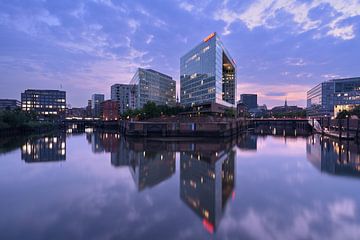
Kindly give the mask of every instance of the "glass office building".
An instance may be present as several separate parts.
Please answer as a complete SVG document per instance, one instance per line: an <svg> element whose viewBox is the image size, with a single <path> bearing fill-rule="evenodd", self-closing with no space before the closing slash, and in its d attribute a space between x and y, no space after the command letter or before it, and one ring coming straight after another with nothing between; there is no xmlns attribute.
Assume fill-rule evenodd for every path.
<svg viewBox="0 0 360 240"><path fill-rule="evenodd" d="M310 116L333 116L336 110L337 109L344 110L348 110L357 105L360 105L360 77L355 78L334 79L319 84L307 92L307 114Z"/></svg>
<svg viewBox="0 0 360 240"><path fill-rule="evenodd" d="M219 37L216 33L213 33L208 36L198 45L180 58L180 89L181 103L185 106L190 106L199 105L207 103L217 103L229 107L235 107L236 95L236 65L234 61L230 56L228 52L224 47Z"/></svg>
<svg viewBox="0 0 360 240"><path fill-rule="evenodd" d="M66 107L66 92L57 90L40 90L28 89L21 93L21 107L23 111L34 112L41 118L56 118L60 117L61 118L65 117Z"/></svg>
<svg viewBox="0 0 360 240"><path fill-rule="evenodd" d="M101 103L104 102L105 97L104 94L93 94L92 97L91 101L91 105L92 115L95 117L100 117L101 115Z"/></svg>
<svg viewBox="0 0 360 240"><path fill-rule="evenodd" d="M138 68L130 83L134 88L132 92L135 96L134 101L135 101L134 108L141 108L149 101L153 102L158 105L162 105L175 106L176 102L176 81L169 76L151 69Z"/></svg>

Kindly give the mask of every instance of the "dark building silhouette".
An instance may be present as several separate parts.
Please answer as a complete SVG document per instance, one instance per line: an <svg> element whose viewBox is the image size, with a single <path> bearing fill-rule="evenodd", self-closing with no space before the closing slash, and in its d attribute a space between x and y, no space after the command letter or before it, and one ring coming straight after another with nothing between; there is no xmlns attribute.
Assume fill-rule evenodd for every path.
<svg viewBox="0 0 360 240"><path fill-rule="evenodd" d="M257 135L249 134L243 134L239 136L238 135L237 146L239 149L247 151L248 150L257 150Z"/></svg>
<svg viewBox="0 0 360 240"><path fill-rule="evenodd" d="M240 101L244 104L245 104L248 109L258 108L256 107L258 107L257 98L257 94L241 94L240 97Z"/></svg>
<svg viewBox="0 0 360 240"><path fill-rule="evenodd" d="M0 111L3 110L11 110L20 109L21 107L21 102L17 100L13 99L0 99Z"/></svg>

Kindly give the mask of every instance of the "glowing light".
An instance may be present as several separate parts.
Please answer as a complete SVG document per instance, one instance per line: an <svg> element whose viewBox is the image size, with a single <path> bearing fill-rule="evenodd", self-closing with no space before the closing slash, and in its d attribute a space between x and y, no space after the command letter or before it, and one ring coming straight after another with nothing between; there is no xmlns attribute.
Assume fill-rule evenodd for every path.
<svg viewBox="0 0 360 240"><path fill-rule="evenodd" d="M214 32L210 34L205 38L204 37L203 41L206 42L208 41L215 36L215 32Z"/></svg>
<svg viewBox="0 0 360 240"><path fill-rule="evenodd" d="M214 232L214 225L207 220L208 219L203 219L202 223L203 223L204 228L210 233L213 234Z"/></svg>

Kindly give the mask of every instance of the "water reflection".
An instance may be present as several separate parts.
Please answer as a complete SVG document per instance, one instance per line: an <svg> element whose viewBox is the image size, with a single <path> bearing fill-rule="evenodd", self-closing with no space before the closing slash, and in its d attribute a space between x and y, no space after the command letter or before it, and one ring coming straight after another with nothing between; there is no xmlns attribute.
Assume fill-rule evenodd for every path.
<svg viewBox="0 0 360 240"><path fill-rule="evenodd" d="M65 133L60 133L58 134L41 137L30 138L22 145L21 150L21 159L28 163L42 162L61 161L66 160L66 137Z"/></svg>
<svg viewBox="0 0 360 240"><path fill-rule="evenodd" d="M353 176L360 177L360 149L358 144L353 141L338 141L325 136L317 135L312 135L307 140L306 147L307 157L310 162L317 168L321 171L326 172L330 174L344 176Z"/></svg>
<svg viewBox="0 0 360 240"><path fill-rule="evenodd" d="M332 174L358 176L359 156L358 146L351 142L338 142L316 135L307 138L299 137L302 131L267 127L257 129L255 134L247 134L230 139L166 139L157 139L125 138L117 133L87 130L81 135L62 134L26 138L14 153L1 155L0 192L2 218L0 217L0 239L9 239L51 239L206 239L210 238L227 239L270 239L357 239L360 220L358 181L321 174L313 166ZM24 164L19 158L19 152L24 160L42 162L68 158L64 164ZM0 139L0 149L8 149L1 146L1 141L7 144L14 141ZM284 130L288 142L284 143ZM63 148L65 155L58 155ZM26 205L22 199L27 199Z"/></svg>
<svg viewBox="0 0 360 240"><path fill-rule="evenodd" d="M182 151L180 155L180 197L202 220L203 225L208 232L213 233L218 225L222 216L229 197L235 194L233 191L235 184L235 151L231 144L225 144L225 148L221 148L219 144L197 143L199 144L191 144L187 151Z"/></svg>
<svg viewBox="0 0 360 240"><path fill-rule="evenodd" d="M161 139L148 139L130 138L126 139L114 133L95 132L86 138L90 140L93 152L107 151L111 151L111 164L115 167L128 167L130 171L138 191L153 187L170 178L176 172L176 152L180 153L180 197L185 204L201 218L204 228L211 233L215 231L219 223L227 202L230 197L235 195L234 191L235 181L235 159L236 153L235 148L236 144L241 145L243 149L256 149L256 137L249 135L236 139L226 139L222 141L216 140L178 141L164 141Z"/></svg>

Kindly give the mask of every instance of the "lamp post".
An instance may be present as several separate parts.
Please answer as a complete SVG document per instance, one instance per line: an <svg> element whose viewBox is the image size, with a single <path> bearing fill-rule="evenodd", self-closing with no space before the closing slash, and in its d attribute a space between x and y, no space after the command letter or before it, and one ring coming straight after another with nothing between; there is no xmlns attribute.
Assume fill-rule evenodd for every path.
<svg viewBox="0 0 360 240"><path fill-rule="evenodd" d="M349 139L349 124L350 116L348 115L346 115L347 121L347 139Z"/></svg>

